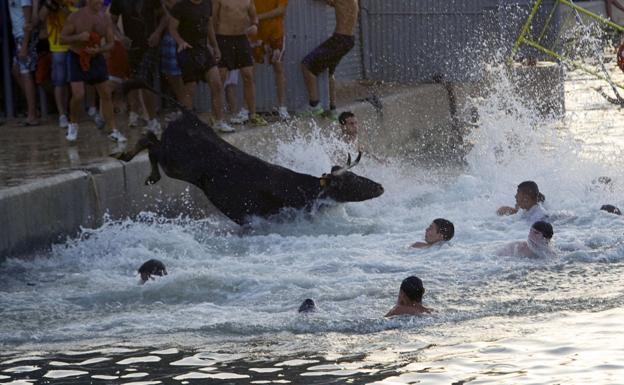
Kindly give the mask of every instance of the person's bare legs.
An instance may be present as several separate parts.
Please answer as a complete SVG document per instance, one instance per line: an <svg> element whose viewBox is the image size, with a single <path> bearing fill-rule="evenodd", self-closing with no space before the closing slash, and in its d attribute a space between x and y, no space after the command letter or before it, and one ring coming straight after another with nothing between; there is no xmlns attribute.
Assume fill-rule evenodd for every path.
<svg viewBox="0 0 624 385"><path fill-rule="evenodd" d="M180 101L182 100L184 92L184 84L180 75L166 75L166 79L177 100Z"/></svg>
<svg viewBox="0 0 624 385"><path fill-rule="evenodd" d="M105 121L107 125L111 131L115 131L117 129L116 124L114 113L111 88L108 83L108 80L103 82L95 85L95 87L100 98L101 112Z"/></svg>
<svg viewBox="0 0 624 385"><path fill-rule="evenodd" d="M250 66L239 69L242 77L244 90L244 98L248 109L251 115L254 115L256 112L255 87L253 68L253 66Z"/></svg>
<svg viewBox="0 0 624 385"><path fill-rule="evenodd" d="M70 122L76 124L78 123L83 107L83 104L85 96L85 86L83 82L71 82L70 85L71 89L70 110Z"/></svg>
<svg viewBox="0 0 624 385"><path fill-rule="evenodd" d="M317 78L307 67L303 62L302 64L302 70L304 78L305 85L308 93L309 100L313 102L318 102L320 99L318 94L317 83Z"/></svg>
<svg viewBox="0 0 624 385"><path fill-rule="evenodd" d="M283 62L275 62L272 64L274 73L276 89L278 104L280 107L286 105L285 98L285 76Z"/></svg>
<svg viewBox="0 0 624 385"><path fill-rule="evenodd" d="M157 101L154 94L150 91L143 91L142 89L141 94L143 100L143 104L148 117L148 119L153 120L156 116L156 107Z"/></svg>
<svg viewBox="0 0 624 385"><path fill-rule="evenodd" d="M193 100L197 83L195 82L187 82L189 83L184 83L181 97L179 99L180 102L190 110L194 109L193 108Z"/></svg>
<svg viewBox="0 0 624 385"><path fill-rule="evenodd" d="M214 66L208 70L205 76L211 90L211 97L212 111L217 121L221 121L224 119L223 102L223 83L221 79L220 70L216 67L218 66Z"/></svg>
<svg viewBox="0 0 624 385"><path fill-rule="evenodd" d="M231 114L235 114L238 110L238 107L236 91L236 85L232 84L228 84L230 85L225 86L225 96L229 111Z"/></svg>
<svg viewBox="0 0 624 385"><path fill-rule="evenodd" d="M336 95L335 78L334 73L329 73L329 95L330 109L335 109L336 103Z"/></svg>
<svg viewBox="0 0 624 385"><path fill-rule="evenodd" d="M57 109L59 115L67 115L67 107L68 89L66 85L62 86L55 86L54 89L55 101Z"/></svg>
<svg viewBox="0 0 624 385"><path fill-rule="evenodd" d="M25 96L26 96L28 112L27 123L37 123L36 100L36 93L35 84L34 80L33 73L29 73L25 74L21 74L23 79Z"/></svg>

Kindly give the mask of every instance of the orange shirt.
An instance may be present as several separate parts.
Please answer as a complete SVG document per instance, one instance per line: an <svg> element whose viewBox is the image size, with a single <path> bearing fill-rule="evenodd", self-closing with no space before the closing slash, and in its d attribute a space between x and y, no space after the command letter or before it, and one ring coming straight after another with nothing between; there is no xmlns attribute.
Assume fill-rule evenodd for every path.
<svg viewBox="0 0 624 385"><path fill-rule="evenodd" d="M288 0L254 0L256 11L258 15L268 12L276 8L280 5L286 7L288 3ZM271 30L275 30L280 31L283 35L284 25L284 15L280 15L280 16L260 21L259 29L260 31Z"/></svg>

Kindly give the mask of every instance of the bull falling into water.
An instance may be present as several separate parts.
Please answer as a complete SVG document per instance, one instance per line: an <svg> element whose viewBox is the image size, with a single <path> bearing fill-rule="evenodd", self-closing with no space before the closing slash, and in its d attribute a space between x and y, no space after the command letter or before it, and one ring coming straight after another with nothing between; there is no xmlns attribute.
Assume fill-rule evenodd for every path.
<svg viewBox="0 0 624 385"><path fill-rule="evenodd" d="M266 218L279 213L284 208L311 210L317 200L328 199L338 202L358 202L375 198L384 193L383 185L348 171L360 162L361 152L352 164L350 154L346 166L333 166L330 172L318 177L300 173L269 163L238 149L219 137L212 128L200 120L195 114L180 106L183 112L177 120L170 122L163 132L161 140L151 133L144 134L130 151L111 155L117 159L127 162L147 148L152 171L144 183L150 185L158 182L161 177L159 165L167 176L190 183L200 188L214 205L224 214L239 225L247 224L252 216L257 216ZM126 88L145 88L155 91L143 84L137 86L132 84Z"/></svg>

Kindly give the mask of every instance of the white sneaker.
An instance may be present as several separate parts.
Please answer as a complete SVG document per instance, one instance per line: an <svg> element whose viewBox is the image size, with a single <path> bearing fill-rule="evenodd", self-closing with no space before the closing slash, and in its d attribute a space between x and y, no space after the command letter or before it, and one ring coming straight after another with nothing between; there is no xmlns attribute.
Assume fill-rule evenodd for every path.
<svg viewBox="0 0 624 385"><path fill-rule="evenodd" d="M78 124L76 123L69 123L67 129L66 138L68 141L73 142L77 140L78 128Z"/></svg>
<svg viewBox="0 0 624 385"><path fill-rule="evenodd" d="M222 132L227 133L235 132L235 128L234 128L224 121L223 120L219 120L221 121L217 121L214 125L214 128Z"/></svg>
<svg viewBox="0 0 624 385"><path fill-rule="evenodd" d="M156 135L160 135L162 131L160 122L155 118L148 122L147 129L147 131L151 132Z"/></svg>
<svg viewBox="0 0 624 385"><path fill-rule="evenodd" d="M96 126L98 129L102 129L106 127L106 122L102 116L98 113L96 113L93 118Z"/></svg>
<svg viewBox="0 0 624 385"><path fill-rule="evenodd" d="M324 111L323 108L320 103L313 107L308 103L305 104L305 105L301 107L298 111L298 115L306 117L314 116L318 116L322 115Z"/></svg>
<svg viewBox="0 0 624 385"><path fill-rule="evenodd" d="M108 135L109 139L110 139L115 142L125 142L128 140L127 139L121 132L116 129L115 129Z"/></svg>
<svg viewBox="0 0 624 385"><path fill-rule="evenodd" d="M241 109L236 115L231 118L229 122L232 124L244 124L248 122L249 120L249 112L246 108L241 108Z"/></svg>
<svg viewBox="0 0 624 385"><path fill-rule="evenodd" d="M66 115L60 115L59 118L59 127L62 128L67 128L69 124L69 121Z"/></svg>
<svg viewBox="0 0 624 385"><path fill-rule="evenodd" d="M96 108L97 107L92 106L88 108L88 114L91 118L95 118L94 117L98 112Z"/></svg>
<svg viewBox="0 0 624 385"><path fill-rule="evenodd" d="M280 120L285 121L285 120L289 120L291 117L286 107L284 106L280 106L278 109L278 115Z"/></svg>
<svg viewBox="0 0 624 385"><path fill-rule="evenodd" d="M129 127L138 127L143 126L145 125L145 121L136 113L132 111L129 115L128 124Z"/></svg>

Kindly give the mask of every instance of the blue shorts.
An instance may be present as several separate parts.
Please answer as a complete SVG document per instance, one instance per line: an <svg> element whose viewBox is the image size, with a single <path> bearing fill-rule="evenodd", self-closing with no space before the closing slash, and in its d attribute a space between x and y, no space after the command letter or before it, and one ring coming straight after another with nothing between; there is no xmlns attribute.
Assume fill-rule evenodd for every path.
<svg viewBox="0 0 624 385"><path fill-rule="evenodd" d="M165 32L161 41L160 50L160 58L161 72L167 75L174 76L180 76L182 73L180 68L178 64L177 53L177 44L174 38L167 32Z"/></svg>
<svg viewBox="0 0 624 385"><path fill-rule="evenodd" d="M91 57L90 66L89 70L85 71L82 68L80 64L80 56L73 51L69 50L67 56L68 78L70 82L83 82L92 85L98 84L108 80L108 72L105 58L101 54Z"/></svg>
<svg viewBox="0 0 624 385"><path fill-rule="evenodd" d="M15 49L14 64L18 66L20 74L27 74L35 71L37 63L38 56L37 55L37 39L31 39L28 47L26 57L22 58L18 58L18 54L21 48L23 40L23 37L14 38L15 42Z"/></svg>
<svg viewBox="0 0 624 385"><path fill-rule="evenodd" d="M52 52L52 59L51 78L53 85L58 87L67 85L68 81L67 62L67 52Z"/></svg>
<svg viewBox="0 0 624 385"><path fill-rule="evenodd" d="M325 41L306 56L301 62L315 75L318 75L327 69L328 69L330 74L336 73L334 72L341 59L354 47L355 41L354 36L345 35L334 33L330 38Z"/></svg>

